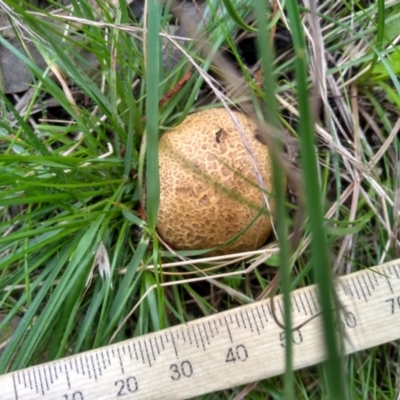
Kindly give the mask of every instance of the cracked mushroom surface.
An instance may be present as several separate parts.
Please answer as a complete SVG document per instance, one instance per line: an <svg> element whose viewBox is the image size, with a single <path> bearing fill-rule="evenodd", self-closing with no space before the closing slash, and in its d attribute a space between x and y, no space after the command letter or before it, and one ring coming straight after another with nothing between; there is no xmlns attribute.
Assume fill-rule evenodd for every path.
<svg viewBox="0 0 400 400"><path fill-rule="evenodd" d="M231 243L213 252L213 254L225 254L253 250L264 244L272 229L271 224L270 212L265 208L261 191L256 179L253 167L238 130L228 111L223 108L202 111L189 115L181 124L166 132L161 138L159 144L160 188L160 202L157 226L158 231L162 238L175 250L195 250L212 248L220 246L232 239L250 224L247 230ZM264 182L266 192L272 194L272 165L267 147L260 141L256 124L242 113L232 111L242 128ZM270 209L274 210L274 201L269 201Z"/></svg>

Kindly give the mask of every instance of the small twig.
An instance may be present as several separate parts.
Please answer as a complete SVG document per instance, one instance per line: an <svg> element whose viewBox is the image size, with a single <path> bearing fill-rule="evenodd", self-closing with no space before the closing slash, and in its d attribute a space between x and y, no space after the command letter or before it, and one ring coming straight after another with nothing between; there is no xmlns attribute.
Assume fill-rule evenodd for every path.
<svg viewBox="0 0 400 400"><path fill-rule="evenodd" d="M191 72L187 72L172 89L167 92L160 101L159 103L159 107L161 107L167 102L181 90L189 80L191 78L192 74Z"/></svg>

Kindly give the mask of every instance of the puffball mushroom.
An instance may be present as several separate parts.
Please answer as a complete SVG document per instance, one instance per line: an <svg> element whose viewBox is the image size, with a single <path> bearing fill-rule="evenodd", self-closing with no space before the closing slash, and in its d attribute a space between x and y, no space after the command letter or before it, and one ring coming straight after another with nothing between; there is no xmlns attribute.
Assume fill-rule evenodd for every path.
<svg viewBox="0 0 400 400"><path fill-rule="evenodd" d="M260 140L256 124L242 113L232 111L240 125L253 154L259 172L262 177L269 202L269 210L265 208L262 191L257 182L253 166L234 121L225 108L201 111L190 115L179 125L165 133L161 138L159 144L160 188L160 201L157 228L161 237L175 250L195 250L212 248L220 246L232 239L251 224L235 241L213 252L213 254L225 254L257 249L265 242L271 231L271 212L274 207L274 202L270 197L272 190L272 166L268 149Z"/></svg>

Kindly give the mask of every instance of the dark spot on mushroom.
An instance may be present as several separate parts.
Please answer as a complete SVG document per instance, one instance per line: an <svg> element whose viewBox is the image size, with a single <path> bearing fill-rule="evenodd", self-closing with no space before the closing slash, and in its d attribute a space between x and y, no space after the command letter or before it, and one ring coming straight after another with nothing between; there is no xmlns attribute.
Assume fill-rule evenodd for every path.
<svg viewBox="0 0 400 400"><path fill-rule="evenodd" d="M215 135L216 137L216 142L219 143L221 142L221 138L223 131L223 129L219 129L216 133Z"/></svg>
<svg viewBox="0 0 400 400"><path fill-rule="evenodd" d="M266 145L266 142L262 135L260 133L258 129L254 130L254 135L255 139L259 141L261 143L265 145Z"/></svg>

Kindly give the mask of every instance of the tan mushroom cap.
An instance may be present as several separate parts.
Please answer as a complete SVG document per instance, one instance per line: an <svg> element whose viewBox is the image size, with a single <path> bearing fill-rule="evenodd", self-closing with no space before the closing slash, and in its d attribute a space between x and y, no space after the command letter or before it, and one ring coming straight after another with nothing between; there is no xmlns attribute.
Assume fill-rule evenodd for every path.
<svg viewBox="0 0 400 400"><path fill-rule="evenodd" d="M265 242L271 231L270 213L263 206L262 192L256 182L254 171L248 154L233 120L227 111L222 108L198 112L190 115L178 126L165 133L161 138L159 144L160 186L160 203L157 228L160 235L174 250L196 250L217 247L232 239L259 215L252 225L234 242L218 250L212 254L223 254L253 250L258 248ZM238 112L233 112L242 127L257 164L259 171L263 178L266 191L271 194L272 182L272 165L267 147L259 141L257 125L244 115ZM270 205L272 211L274 205L271 200Z"/></svg>

